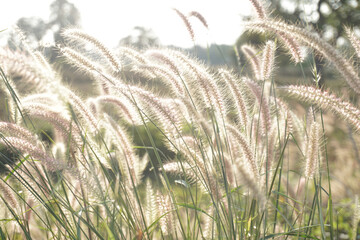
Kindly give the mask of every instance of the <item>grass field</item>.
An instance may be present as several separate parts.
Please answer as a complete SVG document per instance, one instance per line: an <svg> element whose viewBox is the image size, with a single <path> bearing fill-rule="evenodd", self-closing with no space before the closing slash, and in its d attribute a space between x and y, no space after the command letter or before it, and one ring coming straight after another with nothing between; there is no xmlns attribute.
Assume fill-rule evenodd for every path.
<svg viewBox="0 0 360 240"><path fill-rule="evenodd" d="M249 21L246 26L249 30L263 33L269 37L261 48L247 45L241 47L247 62L234 69L207 66L184 52L165 48L136 49L126 46L113 50L106 47L96 39L79 29L70 28L63 31L65 43L56 47L60 56L55 63L49 63L39 50L30 48L26 42L22 42L21 50L0 49L1 82L0 137L1 179L0 184L0 239L350 239L357 239L360 215L359 194L359 161L358 151L360 119L357 96L360 92L360 78L355 64L356 56L349 58L320 38L300 26L273 19L259 1L251 1L257 11L257 19ZM277 66L276 55L287 50L295 66L289 67ZM191 19L195 17L206 25L200 13L193 12L189 16L175 10L191 34ZM359 40L349 28L348 35L356 54L360 57ZM322 77L314 63L319 56L328 62ZM300 46L304 46L317 54L303 56ZM72 81L79 75L87 82ZM72 68L65 69L58 66L65 63Z"/></svg>

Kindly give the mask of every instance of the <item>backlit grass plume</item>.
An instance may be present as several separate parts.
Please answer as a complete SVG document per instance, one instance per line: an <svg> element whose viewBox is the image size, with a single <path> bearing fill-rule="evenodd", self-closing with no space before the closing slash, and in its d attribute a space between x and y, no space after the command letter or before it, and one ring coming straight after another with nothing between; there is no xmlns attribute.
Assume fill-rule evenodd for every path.
<svg viewBox="0 0 360 240"><path fill-rule="evenodd" d="M343 100L339 98L334 95L316 88L308 86L289 86L283 89L291 96L297 98L302 101L318 106L323 109L328 109L332 111L341 118L348 122L357 132L360 128L360 117L359 119L360 110L354 106L350 103Z"/></svg>

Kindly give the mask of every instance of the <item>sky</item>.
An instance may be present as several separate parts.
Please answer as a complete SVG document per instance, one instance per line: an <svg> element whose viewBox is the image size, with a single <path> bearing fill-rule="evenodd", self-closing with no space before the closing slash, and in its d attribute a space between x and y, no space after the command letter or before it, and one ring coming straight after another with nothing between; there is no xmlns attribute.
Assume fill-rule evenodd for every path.
<svg viewBox="0 0 360 240"><path fill-rule="evenodd" d="M133 0L68 0L74 4L80 12L81 18L81 27L90 34L96 37L110 47L114 47L118 44L119 40L131 34L135 26L141 26L152 30L156 36L160 39L160 43L164 45L173 45L181 47L192 47L193 43L187 30L181 19L172 8L175 8L186 14L191 11L197 11L203 15L207 21L209 26L209 30L205 29L198 20L194 18L191 22L195 32L195 43L204 46L211 43L222 44L234 44L236 40L242 32L242 15L253 15L253 10L247 0ZM10 29L20 17L40 17L47 20L50 14L49 7L51 0L9 0L2 4L2 10L0 16L0 30ZM0 32L0 38L4 39L8 31Z"/></svg>

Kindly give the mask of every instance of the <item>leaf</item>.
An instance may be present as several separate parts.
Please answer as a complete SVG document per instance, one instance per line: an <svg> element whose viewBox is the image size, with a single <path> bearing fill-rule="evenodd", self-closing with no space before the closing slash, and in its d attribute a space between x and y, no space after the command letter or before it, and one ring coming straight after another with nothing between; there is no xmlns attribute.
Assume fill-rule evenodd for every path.
<svg viewBox="0 0 360 240"><path fill-rule="evenodd" d="M184 203L175 203L176 205L191 209L201 212L205 214L211 218L211 219L216 220L211 216L204 210L194 206L190 204Z"/></svg>
<svg viewBox="0 0 360 240"><path fill-rule="evenodd" d="M286 232L288 233L281 233L271 234L264 237L266 238L261 238L261 240L263 240L272 238L280 236L296 236L300 238L311 239L316 239L316 240L320 238L316 238L316 237L305 234L290 232Z"/></svg>
<svg viewBox="0 0 360 240"><path fill-rule="evenodd" d="M19 163L15 165L15 166L12 170L6 177L4 181L7 181L15 172L25 161L27 161L30 156L28 154L25 158L21 159Z"/></svg>
<svg viewBox="0 0 360 240"><path fill-rule="evenodd" d="M301 202L289 196L285 195L285 194L274 190L274 191L271 192L274 193L289 199L299 204L303 204Z"/></svg>

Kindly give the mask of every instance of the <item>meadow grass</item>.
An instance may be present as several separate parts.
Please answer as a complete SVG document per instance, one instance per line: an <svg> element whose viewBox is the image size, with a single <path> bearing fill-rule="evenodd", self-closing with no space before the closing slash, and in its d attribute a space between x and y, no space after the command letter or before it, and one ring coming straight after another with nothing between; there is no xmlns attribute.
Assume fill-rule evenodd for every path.
<svg viewBox="0 0 360 240"><path fill-rule="evenodd" d="M80 29L67 29L63 31L65 45L57 46L60 56L58 61L70 64L87 77L93 87L91 96L83 96L64 83L55 67L48 63L41 53L23 42L22 50L0 49L1 91L4 96L0 134L1 179L0 183L1 211L0 239L339 239L345 234L356 240L360 207L358 197L352 194L353 199L344 205L340 200L334 205L333 176L328 154L327 126L323 111L334 112L331 116L351 126L351 130L356 136L360 127L360 114L356 99L341 97L319 86L320 77L316 68L312 69L314 82L306 85L295 84L278 87L276 83L276 56L280 47L288 49L294 63L301 67L303 61L314 61L301 55L300 46L306 46L329 61L349 85L348 96L359 94L359 75L353 60L344 58L340 52L320 38L301 27L274 20L260 1L250 0L259 16L245 25L252 31L265 32L269 38L260 50L248 44L241 48L247 58L244 68L252 68L249 76L226 67L214 69L180 51L163 48L138 50L127 46L112 50ZM207 22L199 12L192 12L187 15L175 9L195 42L190 19L197 18L207 28ZM305 104L306 116L299 115L292 99ZM348 28L349 37L357 52L359 38ZM357 137L349 136L356 150Z"/></svg>

